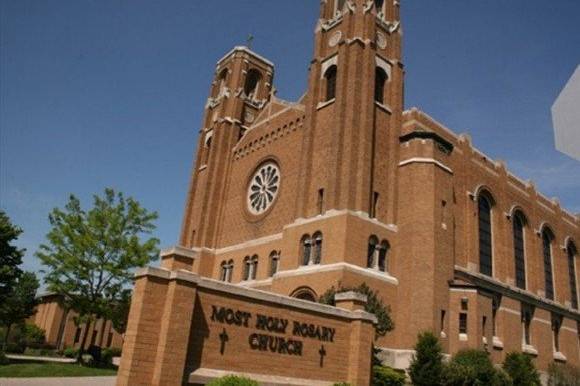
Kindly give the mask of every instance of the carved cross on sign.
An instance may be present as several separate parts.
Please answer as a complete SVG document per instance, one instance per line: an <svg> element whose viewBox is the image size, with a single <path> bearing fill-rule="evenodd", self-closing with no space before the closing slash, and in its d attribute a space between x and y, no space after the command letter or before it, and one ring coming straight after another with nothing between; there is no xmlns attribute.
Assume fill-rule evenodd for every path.
<svg viewBox="0 0 580 386"><path fill-rule="evenodd" d="M324 356L326 355L326 351L323 344L321 347L319 351L320 357L320 367L323 367L324 363Z"/></svg>
<svg viewBox="0 0 580 386"><path fill-rule="evenodd" d="M220 354L222 355L224 354L226 342L230 339L229 338L225 329L224 327L223 331L219 336L221 343L220 350Z"/></svg>

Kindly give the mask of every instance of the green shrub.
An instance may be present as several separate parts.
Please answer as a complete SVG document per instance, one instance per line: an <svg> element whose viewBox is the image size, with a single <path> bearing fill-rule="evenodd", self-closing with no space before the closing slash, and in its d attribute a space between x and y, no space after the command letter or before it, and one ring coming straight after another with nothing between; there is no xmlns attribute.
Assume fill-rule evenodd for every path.
<svg viewBox="0 0 580 386"><path fill-rule="evenodd" d="M25 343L21 341L19 342L11 342L7 343L6 348L6 352L10 353L19 354L23 354L26 348Z"/></svg>
<svg viewBox="0 0 580 386"><path fill-rule="evenodd" d="M448 365L444 366L442 384L448 386L476 386L480 385L503 386L513 385L510 377L504 372L495 368L486 352L481 350L461 350L452 359Z"/></svg>
<svg viewBox="0 0 580 386"><path fill-rule="evenodd" d="M252 380L247 378L230 375L217 379L216 379L207 384L207 386L259 386L258 382Z"/></svg>
<svg viewBox="0 0 580 386"><path fill-rule="evenodd" d="M27 346L33 344L41 345L45 343L45 331L37 326L32 324L26 324L23 329L24 334L24 338L26 342Z"/></svg>
<svg viewBox="0 0 580 386"><path fill-rule="evenodd" d="M373 366L372 377L372 386L401 386L405 384L405 377L404 373L395 370L389 367L381 366Z"/></svg>
<svg viewBox="0 0 580 386"><path fill-rule="evenodd" d="M9 364L10 361L9 360L6 356L4 352L5 351L0 350L0 366Z"/></svg>
<svg viewBox="0 0 580 386"><path fill-rule="evenodd" d="M530 357L522 353L512 352L507 355L503 364L503 368L511 378L514 386L540 386L541 384L539 375Z"/></svg>
<svg viewBox="0 0 580 386"><path fill-rule="evenodd" d="M100 365L106 367L110 367L114 364L112 362L113 357L116 357L121 355L121 349L115 348L104 348L101 352L101 356Z"/></svg>
<svg viewBox="0 0 580 386"><path fill-rule="evenodd" d="M418 341L414 348L416 353L413 357L409 370L412 383L417 386L428 386L440 384L443 370L443 358L442 349L438 339L435 335L430 332L425 332L418 335Z"/></svg>
<svg viewBox="0 0 580 386"><path fill-rule="evenodd" d="M63 355L68 358L77 358L79 349L77 348L72 347L68 347L63 350Z"/></svg>
<svg viewBox="0 0 580 386"><path fill-rule="evenodd" d="M580 386L580 368L567 364L552 363L548 369L548 386Z"/></svg>

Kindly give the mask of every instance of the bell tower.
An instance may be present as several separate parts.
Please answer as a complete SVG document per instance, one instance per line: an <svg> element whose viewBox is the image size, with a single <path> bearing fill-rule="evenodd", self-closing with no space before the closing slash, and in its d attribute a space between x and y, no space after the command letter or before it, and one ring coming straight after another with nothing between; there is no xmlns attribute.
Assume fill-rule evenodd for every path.
<svg viewBox="0 0 580 386"><path fill-rule="evenodd" d="M396 167L398 155L398 145L403 105L403 66L401 62L401 31L398 0L322 0L320 17L315 30L314 57L310 65L306 106L306 126L310 129L304 136L300 172L304 187L297 195L296 217L310 217L316 214L317 201L323 192L325 208L342 210L346 209L364 213L385 223L395 223Z"/></svg>
<svg viewBox="0 0 580 386"><path fill-rule="evenodd" d="M231 162L232 150L236 144L243 136L247 128L268 102L271 96L274 71L274 65L266 59L256 54L246 47L238 45L217 62L214 78L210 88L210 95L205 106L203 122L203 127L200 131L195 163L192 172L180 240L181 245L188 247L204 247L211 248L215 246L216 232L223 207L224 196Z"/></svg>

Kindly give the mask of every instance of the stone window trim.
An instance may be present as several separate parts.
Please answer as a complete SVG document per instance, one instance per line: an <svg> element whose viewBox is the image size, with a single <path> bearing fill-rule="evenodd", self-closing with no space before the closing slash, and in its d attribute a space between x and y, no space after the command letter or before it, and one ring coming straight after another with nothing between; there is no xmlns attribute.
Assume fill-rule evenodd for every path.
<svg viewBox="0 0 580 386"><path fill-rule="evenodd" d="M247 209L249 213L255 216L261 216L266 214L273 206L279 194L281 183L281 172L277 162L271 159L261 163L255 170L248 182L246 197L247 203Z"/></svg>
<svg viewBox="0 0 580 386"><path fill-rule="evenodd" d="M321 231L317 231L311 236L306 234L302 237L300 242L301 248L301 265L306 266L317 265L321 263L322 257L322 248L323 236Z"/></svg>

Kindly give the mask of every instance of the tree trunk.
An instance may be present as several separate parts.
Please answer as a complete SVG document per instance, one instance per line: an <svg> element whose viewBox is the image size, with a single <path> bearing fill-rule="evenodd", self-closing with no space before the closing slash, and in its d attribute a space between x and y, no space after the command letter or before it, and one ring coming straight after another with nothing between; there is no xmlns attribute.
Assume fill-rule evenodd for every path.
<svg viewBox="0 0 580 386"><path fill-rule="evenodd" d="M7 342L8 344L9 334L11 329L12 323L10 323L6 325L6 330L4 338L2 347L2 351L6 352Z"/></svg>
<svg viewBox="0 0 580 386"><path fill-rule="evenodd" d="M84 353L84 346L85 346L89 331L89 328L91 323L90 319L85 322L85 331L82 337L81 342L77 356L77 362L82 365L83 363L83 359L82 357Z"/></svg>

